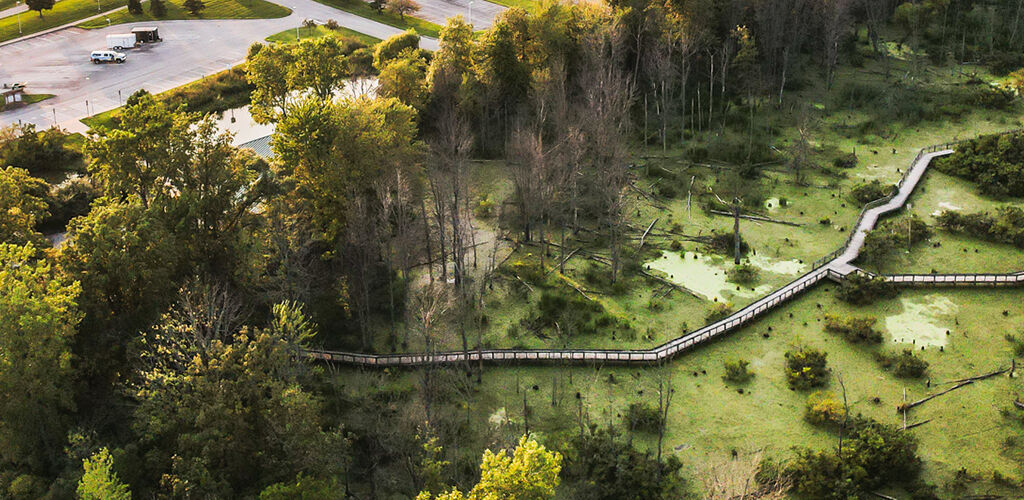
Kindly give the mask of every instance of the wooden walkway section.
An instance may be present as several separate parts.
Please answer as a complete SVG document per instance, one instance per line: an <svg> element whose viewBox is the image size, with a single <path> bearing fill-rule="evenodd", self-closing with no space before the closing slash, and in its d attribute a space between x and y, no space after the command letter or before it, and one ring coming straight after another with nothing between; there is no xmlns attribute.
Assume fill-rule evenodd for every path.
<svg viewBox="0 0 1024 500"><path fill-rule="evenodd" d="M618 364L657 364L668 360L687 350L738 329L814 286L824 279L840 282L851 273L866 273L853 264L859 255L868 231L872 230L881 217L901 209L927 170L932 159L953 153L953 147L963 141L925 147L917 155L897 185L898 189L894 194L866 204L847 240L840 248L814 263L812 270L717 322L705 326L648 350L560 349L483 349L429 353L387 354L367 354L310 349L305 352L313 359L335 364L382 367L413 366L485 362L489 363ZM882 275L885 280L897 286L1014 286L1024 284L1024 272L1003 274L914 274ZM1003 134L1020 132L1015 130Z"/></svg>

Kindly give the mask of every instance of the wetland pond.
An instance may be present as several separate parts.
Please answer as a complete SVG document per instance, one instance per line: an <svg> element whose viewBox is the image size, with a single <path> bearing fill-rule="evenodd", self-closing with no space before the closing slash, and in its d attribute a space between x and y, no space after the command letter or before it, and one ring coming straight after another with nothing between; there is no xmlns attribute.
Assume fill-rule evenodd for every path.
<svg viewBox="0 0 1024 500"><path fill-rule="evenodd" d="M738 298L748 299L758 297L767 293L773 289L772 285L761 285L753 288L736 284L729 281L727 271L732 265L731 261L717 256L710 256L695 252L688 251L682 254L678 252L664 251L659 259L646 263L647 268L665 273L669 280L694 292L712 301L729 303ZM761 268L752 258L750 263ZM759 261L765 264L771 259ZM775 264L783 264L787 261L775 262Z"/></svg>
<svg viewBox="0 0 1024 500"><path fill-rule="evenodd" d="M957 312L958 306L949 299L940 295L928 295L920 298L900 298L904 310L899 314L885 317L885 326L888 331L893 342L909 344L916 346L931 347L944 346L947 342L947 332L952 330L948 325L949 318Z"/></svg>

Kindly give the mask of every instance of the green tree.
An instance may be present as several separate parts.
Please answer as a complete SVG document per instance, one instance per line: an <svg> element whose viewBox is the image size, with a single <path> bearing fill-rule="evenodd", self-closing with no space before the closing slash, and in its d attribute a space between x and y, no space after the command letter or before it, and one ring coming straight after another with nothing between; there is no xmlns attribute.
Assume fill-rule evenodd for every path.
<svg viewBox="0 0 1024 500"><path fill-rule="evenodd" d="M277 127L274 138L275 150L283 168L281 173L296 182L295 201L309 205L303 212L315 221L329 241L342 234L346 226L352 200L370 191L373 182L398 168L410 168L417 159L419 148L416 141L415 111L395 99L358 98L336 103L328 103L313 98L299 103Z"/></svg>
<svg viewBox="0 0 1024 500"><path fill-rule="evenodd" d="M127 10L130 14L135 15L141 15L143 12L143 8L140 0L128 0Z"/></svg>
<svg viewBox="0 0 1024 500"><path fill-rule="evenodd" d="M200 12L206 8L205 3L201 0L184 0L182 5L191 15L195 16L199 16Z"/></svg>
<svg viewBox="0 0 1024 500"><path fill-rule="evenodd" d="M330 100L337 90L341 89L348 74L342 43L338 37L329 36L316 39L306 39L293 47L291 74L289 80L293 90L309 90L316 96L324 100Z"/></svg>
<svg viewBox="0 0 1024 500"><path fill-rule="evenodd" d="M52 10L55 4L56 0L25 0L25 4L28 6L29 10L33 10L38 11L40 19L43 17L42 10Z"/></svg>
<svg viewBox="0 0 1024 500"><path fill-rule="evenodd" d="M113 468L113 460L107 448L103 448L82 462L84 472L77 488L77 497L81 500L131 500L131 495L128 486L121 482Z"/></svg>
<svg viewBox="0 0 1024 500"><path fill-rule="evenodd" d="M419 47L420 37L413 29L411 29L401 34L392 36L378 44L374 54L374 66L379 69L383 68L387 63L393 59L400 57L405 51L417 51Z"/></svg>
<svg viewBox="0 0 1024 500"><path fill-rule="evenodd" d="M31 244L22 246L0 243L0 463L31 471L48 473L59 461L70 414L74 409L73 395L74 371L72 365L71 349L76 327L81 318L76 301L80 289L79 284L58 277L48 262L36 259L37 251Z"/></svg>
<svg viewBox="0 0 1024 500"><path fill-rule="evenodd" d="M250 48L246 63L247 81L255 87L251 93L251 100L250 109L255 120L259 123L267 123L276 122L285 117L292 98L291 68L294 64L294 58L293 53L289 47L281 45L269 45L255 44Z"/></svg>
<svg viewBox="0 0 1024 500"><path fill-rule="evenodd" d="M274 306L272 323L265 329L242 328L225 340L201 342L195 326L168 323L147 335L143 343L142 358L146 367L139 375L134 395L138 402L133 425L154 467L149 471L155 483L158 479L165 493L177 497L237 497L257 494L268 485L292 481L301 473L313 478L330 478L339 473L345 461L345 443L338 430L324 430L320 401L303 389L299 382L303 372L299 349L315 332L298 305L285 303Z"/></svg>
<svg viewBox="0 0 1024 500"><path fill-rule="evenodd" d="M0 243L9 243L22 244L30 242L42 245L44 238L36 230L37 224L48 215L46 198L47 186L45 181L31 176L28 171L20 168L9 167L0 169Z"/></svg>
<svg viewBox="0 0 1024 500"><path fill-rule="evenodd" d="M102 387L107 387L127 367L126 348L141 330L149 327L169 305L182 282L184 256L174 236L160 219L135 199L126 201L99 200L87 216L73 219L68 228L68 239L57 257L58 265L68 279L81 282L83 289L79 302L85 314L75 350L86 378Z"/></svg>
<svg viewBox="0 0 1024 500"><path fill-rule="evenodd" d="M381 69L378 78L379 84L378 93L384 97L392 97L417 110L423 110L428 96L425 77L427 67L425 62L414 52L405 52L404 56L391 60Z"/></svg>
<svg viewBox="0 0 1024 500"><path fill-rule="evenodd" d="M237 256L238 232L256 221L249 210L263 199L269 186L269 168L266 163L247 150L232 148L230 135L221 132L212 117L170 110L148 93L137 93L131 97L122 114L120 126L87 146L94 159L90 169L100 181L106 194L113 199L129 195L137 197L144 207L156 214L176 236L190 262L199 263L199 271L233 272Z"/></svg>
<svg viewBox="0 0 1024 500"><path fill-rule="evenodd" d="M167 13L166 5L163 0L150 0L150 12L154 17L159 18L165 17Z"/></svg>
<svg viewBox="0 0 1024 500"><path fill-rule="evenodd" d="M466 494L462 494L458 489L433 497L426 490L417 496L417 500L464 500L488 500L493 499L516 500L542 500L553 498L559 483L559 476L563 456L559 453L550 451L536 441L523 436L511 456L505 449L496 454L489 450L485 451L480 465L481 475L480 481Z"/></svg>
<svg viewBox="0 0 1024 500"><path fill-rule="evenodd" d="M421 7L418 3L413 0L388 0L385 6L385 9L392 13L400 15L400 19L404 20L404 16L419 11Z"/></svg>

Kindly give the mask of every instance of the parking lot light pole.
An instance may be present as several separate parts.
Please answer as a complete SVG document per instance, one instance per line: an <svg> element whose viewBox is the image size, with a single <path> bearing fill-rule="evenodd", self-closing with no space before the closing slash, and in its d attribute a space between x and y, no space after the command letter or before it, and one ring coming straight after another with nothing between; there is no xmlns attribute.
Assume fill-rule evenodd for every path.
<svg viewBox="0 0 1024 500"><path fill-rule="evenodd" d="M19 34L22 34L22 25L20 20L20 16L21 12L19 11L17 14L18 26L19 30ZM20 2L15 1L15 6L18 6Z"/></svg>
<svg viewBox="0 0 1024 500"><path fill-rule="evenodd" d="M474 1L470 0L468 4L468 17L469 25L472 26L472 10Z"/></svg>

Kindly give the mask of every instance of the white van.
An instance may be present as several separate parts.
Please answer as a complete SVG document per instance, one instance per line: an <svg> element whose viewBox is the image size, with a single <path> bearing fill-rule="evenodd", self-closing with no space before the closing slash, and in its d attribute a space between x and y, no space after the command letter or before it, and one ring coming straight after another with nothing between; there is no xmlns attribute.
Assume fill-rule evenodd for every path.
<svg viewBox="0 0 1024 500"><path fill-rule="evenodd" d="M121 50L127 48L131 48L137 46L137 36L133 33L129 33L125 34L115 34L107 35L106 40L108 48L116 50Z"/></svg>
<svg viewBox="0 0 1024 500"><path fill-rule="evenodd" d="M91 61L95 64L108 62L125 63L127 55L119 52L106 50L102 50L100 51L93 51L90 56Z"/></svg>

